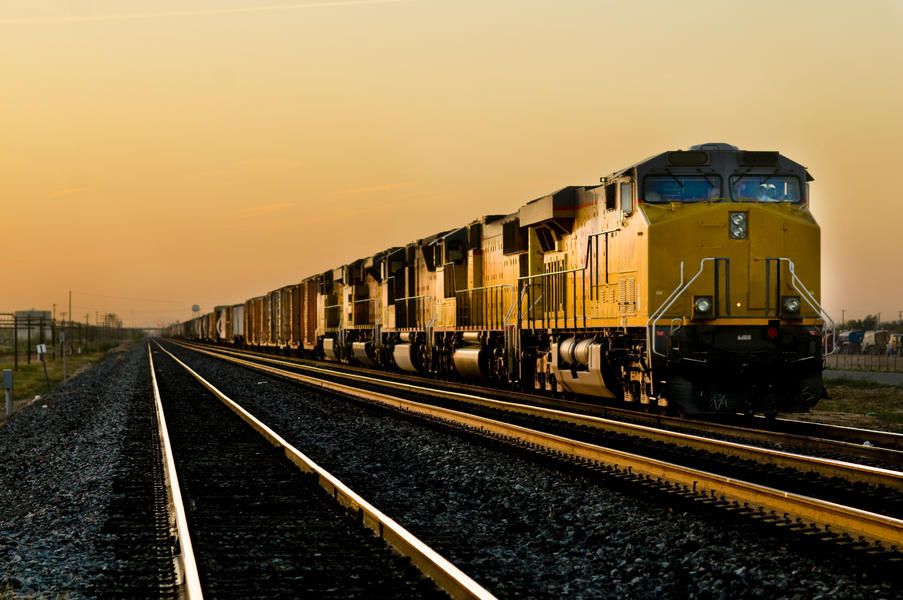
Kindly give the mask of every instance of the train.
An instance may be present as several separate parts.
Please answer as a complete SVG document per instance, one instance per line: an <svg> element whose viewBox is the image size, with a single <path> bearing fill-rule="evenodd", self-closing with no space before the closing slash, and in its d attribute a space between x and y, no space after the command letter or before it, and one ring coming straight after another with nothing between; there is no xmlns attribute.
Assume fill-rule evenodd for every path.
<svg viewBox="0 0 903 600"><path fill-rule="evenodd" d="M826 395L822 380L825 356L834 348L834 323L820 304L820 228L809 209L811 176L805 167L775 151L742 150L726 143L709 143L663 152L601 177L598 185L568 186L525 203L512 213L487 215L459 226L329 269L235 305L216 306L211 313L165 328L165 336L310 357L362 366L518 389L533 393L579 397L679 415L766 414L808 410Z"/></svg>

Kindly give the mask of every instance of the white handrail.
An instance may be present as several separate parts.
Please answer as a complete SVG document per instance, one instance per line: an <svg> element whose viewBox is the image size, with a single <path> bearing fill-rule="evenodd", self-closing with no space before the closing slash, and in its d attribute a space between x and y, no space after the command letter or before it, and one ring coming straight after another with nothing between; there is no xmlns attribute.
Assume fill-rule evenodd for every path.
<svg viewBox="0 0 903 600"><path fill-rule="evenodd" d="M701 259L699 269L691 279L684 284L684 262L680 262L680 279L678 285L654 312L650 316L647 322L647 361L651 368L653 354L662 357L666 357L666 355L656 350L654 331L659 320L695 281L702 273L707 261L716 261L717 257L706 257ZM778 257L776 261L787 263L789 272L791 276L791 285L799 293L801 298L831 327L831 348L828 352L828 342L826 333L823 344L825 348L822 356L828 356L836 352L836 325L795 272L795 263L788 257Z"/></svg>
<svg viewBox="0 0 903 600"><path fill-rule="evenodd" d="M683 282L684 274L684 264L681 260L680 278L680 282L673 292L665 299L660 307L652 314L647 322L647 362L651 369L652 359L652 354L664 357L667 356L657 351L654 346L655 337L653 333L657 323L664 314L686 291L704 271L705 263L709 261L716 261L717 257L706 257L701 259L699 269L693 277L685 283Z"/></svg>
<svg viewBox="0 0 903 600"><path fill-rule="evenodd" d="M786 257L779 257L777 261L784 261L788 263L788 269L791 275L791 283L793 287L807 303L831 328L831 347L829 352L826 331L824 341L825 350L823 354L824 357L829 356L835 353L837 349L836 344L836 324L818 302L799 277L795 274L795 265L793 261Z"/></svg>

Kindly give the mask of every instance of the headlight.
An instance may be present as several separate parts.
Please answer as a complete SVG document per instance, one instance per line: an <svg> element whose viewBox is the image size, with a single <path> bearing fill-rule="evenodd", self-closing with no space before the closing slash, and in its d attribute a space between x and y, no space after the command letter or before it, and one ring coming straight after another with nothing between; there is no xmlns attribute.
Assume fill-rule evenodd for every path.
<svg viewBox="0 0 903 600"><path fill-rule="evenodd" d="M708 297L700 297L695 300L694 304L695 312L704 314L707 313L711 310L712 306L712 300Z"/></svg>
<svg viewBox="0 0 903 600"><path fill-rule="evenodd" d="M783 299L783 303L782 303L785 314L786 313L794 314L799 313L801 307L801 303L799 298L795 296L788 296Z"/></svg>
<svg viewBox="0 0 903 600"><path fill-rule="evenodd" d="M748 227L747 226L747 213L743 212L731 212L729 215L729 234L732 239L745 239L747 236Z"/></svg>

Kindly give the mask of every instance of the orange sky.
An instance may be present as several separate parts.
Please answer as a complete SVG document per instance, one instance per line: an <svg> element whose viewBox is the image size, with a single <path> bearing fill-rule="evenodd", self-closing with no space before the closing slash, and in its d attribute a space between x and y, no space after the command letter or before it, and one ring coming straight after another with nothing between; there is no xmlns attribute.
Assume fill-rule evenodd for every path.
<svg viewBox="0 0 903 600"><path fill-rule="evenodd" d="M495 212L510 212L533 198L565 185L595 183L599 176L658 152L708 141L723 141L751 149L778 150L808 167L814 176L812 210L823 226L824 303L836 317L903 311L901 170L896 161L903 143L903 0L608 1L448 0L297 2L274 0L4 0L0 5L0 247L3 251L0 310L64 307L71 288L77 318L113 310L129 325L150 325L189 317L191 304L235 303L350 260Z"/></svg>

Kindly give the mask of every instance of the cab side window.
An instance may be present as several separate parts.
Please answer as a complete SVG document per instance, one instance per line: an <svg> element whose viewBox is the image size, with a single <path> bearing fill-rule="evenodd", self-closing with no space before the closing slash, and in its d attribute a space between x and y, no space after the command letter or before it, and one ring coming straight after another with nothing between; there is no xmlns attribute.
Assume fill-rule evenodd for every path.
<svg viewBox="0 0 903 600"><path fill-rule="evenodd" d="M616 189L615 184L610 184L605 187L605 207L607 211L615 210L617 208Z"/></svg>
<svg viewBox="0 0 903 600"><path fill-rule="evenodd" d="M630 182L622 182L620 185L620 201L621 209L627 214L631 214L633 209L632 186Z"/></svg>

